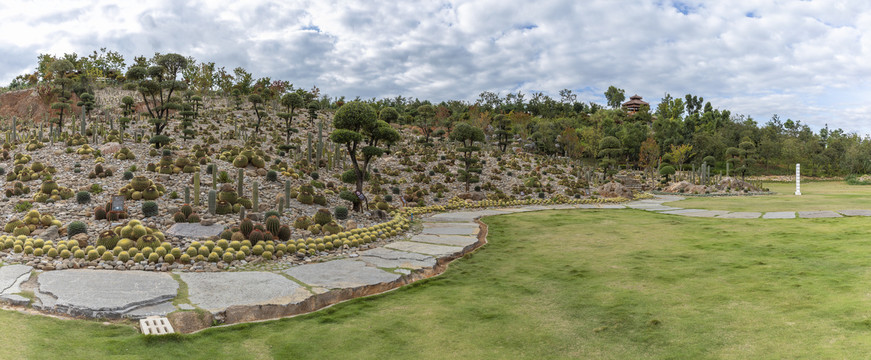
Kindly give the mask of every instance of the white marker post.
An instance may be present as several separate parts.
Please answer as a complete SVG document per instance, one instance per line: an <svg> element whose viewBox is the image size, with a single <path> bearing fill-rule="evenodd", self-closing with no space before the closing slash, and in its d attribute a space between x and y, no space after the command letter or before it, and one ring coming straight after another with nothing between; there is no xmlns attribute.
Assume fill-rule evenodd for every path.
<svg viewBox="0 0 871 360"><path fill-rule="evenodd" d="M796 188L795 195L798 196L802 195L801 194L800 187L800 165L798 162L796 165L796 176L795 174Z"/></svg>

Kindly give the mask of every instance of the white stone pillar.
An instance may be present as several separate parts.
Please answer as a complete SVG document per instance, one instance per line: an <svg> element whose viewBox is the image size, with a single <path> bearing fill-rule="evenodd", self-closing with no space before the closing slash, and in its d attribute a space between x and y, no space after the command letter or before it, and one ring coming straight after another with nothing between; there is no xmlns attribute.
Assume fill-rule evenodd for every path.
<svg viewBox="0 0 871 360"><path fill-rule="evenodd" d="M796 171L795 175L796 187L795 195L799 196L801 195L800 186L800 165L798 162L796 165Z"/></svg>

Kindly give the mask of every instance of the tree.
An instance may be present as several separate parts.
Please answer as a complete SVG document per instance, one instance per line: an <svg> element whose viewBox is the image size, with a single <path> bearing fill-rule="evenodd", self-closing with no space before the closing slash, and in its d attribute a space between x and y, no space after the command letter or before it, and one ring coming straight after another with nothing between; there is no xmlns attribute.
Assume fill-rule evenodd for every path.
<svg viewBox="0 0 871 360"><path fill-rule="evenodd" d="M292 92L284 95L281 99L281 105L285 107L285 112L277 114L277 116L285 120L286 128L286 142L290 143L290 137L292 130L291 126L292 124L295 109L303 105L303 101L301 97L296 92Z"/></svg>
<svg viewBox="0 0 871 360"><path fill-rule="evenodd" d="M121 128L121 130L126 130L131 120L130 116L134 113L134 107L135 101L133 97L129 96L124 96L121 101L122 116L119 120L119 125Z"/></svg>
<svg viewBox="0 0 871 360"><path fill-rule="evenodd" d="M63 123L65 112L71 110L70 99L71 94L69 88L73 81L66 76L75 69L69 60L56 60L49 66L54 80L54 86L53 91L57 97L57 102L51 103L51 109L57 110L58 117L54 120L58 125L58 131L63 131Z"/></svg>
<svg viewBox="0 0 871 360"><path fill-rule="evenodd" d="M177 80L180 71L187 66L188 59L176 53L162 55L158 54L150 61L150 66L144 67L138 59L137 64L129 69L126 77L130 80L136 81L137 89L151 118L150 122L154 125L154 132L151 141L158 148L169 142L169 138L161 133L167 125L171 111L176 111L182 109L177 97L173 97L174 92L185 90L187 86L184 82Z"/></svg>
<svg viewBox="0 0 871 360"><path fill-rule="evenodd" d="M352 101L341 106L334 116L333 123L335 130L330 134L330 138L333 142L345 145L351 161L356 179L356 190L362 193L364 177L368 172L368 167L372 159L383 154L384 150L378 147L379 143L391 144L397 142L400 138L400 134L385 121L377 120L375 110L367 104L359 101ZM362 211L359 203L354 203L354 211ZM362 152L362 165L358 159L358 149Z"/></svg>
<svg viewBox="0 0 871 360"><path fill-rule="evenodd" d="M80 100L76 105L84 108L86 113L87 117L90 118L90 113L94 108L96 104L94 95L88 93L84 93L80 96Z"/></svg>
<svg viewBox="0 0 871 360"><path fill-rule="evenodd" d="M381 109L379 116L380 120L382 120L388 123L396 123L399 118L399 113L395 108L391 107L386 107Z"/></svg>
<svg viewBox="0 0 871 360"><path fill-rule="evenodd" d="M262 118L262 115L258 105L263 103L263 99L260 95L256 94L252 94L248 96L248 100L252 105L255 114L257 118L257 122L255 128L255 134L259 134L259 130Z"/></svg>
<svg viewBox="0 0 871 360"><path fill-rule="evenodd" d="M498 146L502 152L505 152L512 139L512 135L510 130L511 124L509 117L503 114L499 114L494 117L495 130L494 134Z"/></svg>
<svg viewBox="0 0 871 360"><path fill-rule="evenodd" d="M435 116L435 111L432 105L425 104L427 105L422 105L417 108L418 116L417 115L418 124L425 137L425 142L428 143L433 129L433 123Z"/></svg>
<svg viewBox="0 0 871 360"><path fill-rule="evenodd" d="M692 155L693 146L689 144L683 144L677 146L671 143L669 152L674 162L676 162L680 171L682 171L682 166Z"/></svg>
<svg viewBox="0 0 871 360"><path fill-rule="evenodd" d="M612 108L615 109L621 106L622 103L625 99L625 93L623 89L618 89L612 85L608 88L604 94L607 100L607 104Z"/></svg>
<svg viewBox="0 0 871 360"><path fill-rule="evenodd" d="M660 150L659 146L656 141L653 137L648 137L642 144L640 148L639 155L639 162L642 168L644 168L647 173L651 174L652 179L652 171L654 166L658 165L657 163L660 156Z"/></svg>
<svg viewBox="0 0 871 360"><path fill-rule="evenodd" d="M478 182L478 178L473 173L481 173L481 168L473 168L472 166L478 163L478 159L472 156L474 152L480 151L480 147L473 144L476 142L480 142L484 141L484 134L483 130L466 123L459 123L449 137L450 139L461 143L463 145L456 150L463 153L464 169L460 171L459 179L465 183L465 191L469 191L470 183Z"/></svg>
<svg viewBox="0 0 871 360"><path fill-rule="evenodd" d="M600 141L598 157L600 158L600 165L608 176L612 176L615 172L614 168L618 162L616 160L623 152L619 139L613 136L607 136Z"/></svg>
<svg viewBox="0 0 871 360"><path fill-rule="evenodd" d="M317 110L318 111L319 110L319 106L317 102L313 101L309 101L307 107L311 126L312 125L314 125L314 120L318 118Z"/></svg>

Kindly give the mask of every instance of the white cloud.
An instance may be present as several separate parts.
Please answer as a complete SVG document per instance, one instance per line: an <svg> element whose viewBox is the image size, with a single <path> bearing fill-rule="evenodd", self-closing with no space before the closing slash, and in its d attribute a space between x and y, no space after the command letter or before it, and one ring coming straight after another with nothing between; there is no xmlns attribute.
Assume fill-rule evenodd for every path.
<svg viewBox="0 0 871 360"><path fill-rule="evenodd" d="M863 1L639 1L515 1L495 0L465 1L195 1L68 1L5 1L0 8L0 54L0 84L34 67L38 53L88 52L104 47L122 52L131 63L133 56L173 51L230 68L242 66L256 75L288 80L299 87L319 86L326 94L368 98L400 95L436 100L473 99L482 91L542 91L555 96L561 88L573 88L580 98L601 101L601 94L612 83L655 104L666 91L678 97L689 92L710 99L714 106L753 116L762 123L775 113L820 127L826 123L869 134L871 127L864 122L870 70L866 60L871 53L871 5Z"/></svg>

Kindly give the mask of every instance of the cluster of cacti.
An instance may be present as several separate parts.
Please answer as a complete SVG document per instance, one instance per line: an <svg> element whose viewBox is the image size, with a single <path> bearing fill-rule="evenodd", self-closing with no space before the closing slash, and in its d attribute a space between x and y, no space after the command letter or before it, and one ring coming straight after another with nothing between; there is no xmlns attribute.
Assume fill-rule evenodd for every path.
<svg viewBox="0 0 871 360"><path fill-rule="evenodd" d="M102 206L99 206L94 209L94 218L97 220L107 220L111 222L116 221L122 219L126 219L128 216L126 204L123 211L112 211L111 206L111 201Z"/></svg>
<svg viewBox="0 0 871 360"><path fill-rule="evenodd" d="M103 178L108 177L113 175L111 169L105 168L102 163L97 163L92 171L88 174L88 178L92 179L95 178Z"/></svg>
<svg viewBox="0 0 871 360"><path fill-rule="evenodd" d="M44 203L50 200L57 201L68 199L74 196L75 194L73 190L69 188L60 186L53 180L44 180L38 192L34 194L33 199L36 202Z"/></svg>
<svg viewBox="0 0 871 360"><path fill-rule="evenodd" d="M114 158L120 160L134 160L136 156L132 153L130 149L126 147L122 147L120 150L113 155Z"/></svg>
<svg viewBox="0 0 871 360"><path fill-rule="evenodd" d="M139 220L131 220L126 224L117 226L112 230L117 238L117 246L119 246L124 250L128 250L133 247L142 250L148 247L155 248L161 245L161 242L165 241L165 235L157 229L144 226ZM112 235L104 232L98 240L98 245L104 234L107 239L113 239Z"/></svg>
<svg viewBox="0 0 871 360"><path fill-rule="evenodd" d="M187 173L191 173L198 172L200 169L195 159L187 156L179 156L174 159L170 156L163 156L157 164L153 163L148 163L145 170L168 175L177 174L182 172Z"/></svg>
<svg viewBox="0 0 871 360"><path fill-rule="evenodd" d="M177 223L199 223L201 219L199 215L194 211L193 207L189 204L183 204L180 208L173 216L174 221Z"/></svg>
<svg viewBox="0 0 871 360"><path fill-rule="evenodd" d="M299 188L298 194L296 194L296 199L301 203L307 205L311 205L315 203L313 186L309 185L304 185ZM293 193L290 194L293 196Z"/></svg>
<svg viewBox="0 0 871 360"><path fill-rule="evenodd" d="M151 180L143 176L135 176L130 182L119 190L119 195L123 195L128 200L154 200L165 194L165 189L162 184L156 184Z"/></svg>
<svg viewBox="0 0 871 360"><path fill-rule="evenodd" d="M80 247L81 244L74 240L64 241L60 241L56 244L52 241L47 241L38 238L34 239L23 235L19 236L12 236L4 235L0 237L0 250L4 250L8 249L15 253L22 253L27 255L40 256L47 256L53 258L57 257L65 259L73 257L83 260L86 256L86 251ZM86 250L91 250L94 248L89 246Z"/></svg>
<svg viewBox="0 0 871 360"><path fill-rule="evenodd" d="M256 168L264 168L266 165L266 161L270 161L270 157L261 150L257 150L255 151L249 148L241 149L237 147L233 147L223 151L220 156L220 159L231 163L238 168L244 168L250 165Z"/></svg>
<svg viewBox="0 0 871 360"><path fill-rule="evenodd" d="M34 151L43 148L45 145L37 139L33 139L25 146L25 150L30 151Z"/></svg>
<svg viewBox="0 0 871 360"><path fill-rule="evenodd" d="M84 143L80 148L75 151L76 154L83 155L92 155L98 153L98 150L91 147L86 143Z"/></svg>
<svg viewBox="0 0 871 360"><path fill-rule="evenodd" d="M27 186L20 182L17 181L7 186L5 190L5 195L8 197L18 196L29 193L31 190L29 186Z"/></svg>
<svg viewBox="0 0 871 360"><path fill-rule="evenodd" d="M47 214L41 214L36 210L30 210L21 221L13 217L5 226L4 231L8 233L12 233L15 235L22 235L29 236L31 232L41 227L48 227L54 225L60 229L61 225L60 221L56 220L53 215Z"/></svg>
<svg viewBox="0 0 871 360"><path fill-rule="evenodd" d="M290 226L280 224L280 220L277 216L273 215L267 218L265 224L256 223L249 218L242 220L239 226L226 230L221 234L221 238L228 241L238 241L247 240L256 245L262 241L271 241L275 239L282 241L286 241L290 239L292 232Z"/></svg>
<svg viewBox="0 0 871 360"><path fill-rule="evenodd" d="M18 159L10 172L6 174L6 181L26 181L24 182L35 180L41 178L48 177L52 174L56 173L56 169L51 166L46 166L39 162L35 162L28 166L25 164L30 161L30 155L18 156L22 154L15 154Z"/></svg>
<svg viewBox="0 0 871 360"><path fill-rule="evenodd" d="M243 207L247 209L252 209L253 205L252 201L250 199L238 196L238 191L231 184L224 184L219 192L217 192L217 200L215 212L220 215L232 213L238 213L241 209Z"/></svg>
<svg viewBox="0 0 871 360"><path fill-rule="evenodd" d="M87 145L88 141L85 137L80 134L74 134L66 139L66 146L72 146Z"/></svg>

